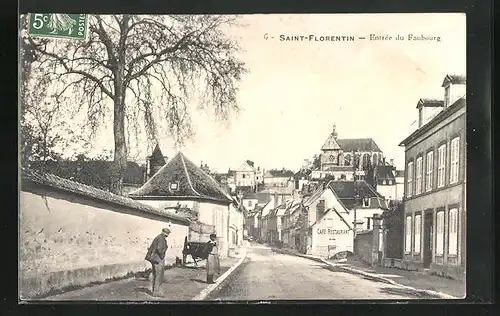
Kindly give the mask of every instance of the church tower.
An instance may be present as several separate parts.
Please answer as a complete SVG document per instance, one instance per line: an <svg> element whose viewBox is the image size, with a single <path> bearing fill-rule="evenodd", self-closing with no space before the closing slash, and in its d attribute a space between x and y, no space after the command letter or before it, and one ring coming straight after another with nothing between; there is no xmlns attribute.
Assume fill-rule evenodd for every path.
<svg viewBox="0 0 500 316"><path fill-rule="evenodd" d="M321 170L324 171L328 170L330 167L339 165L339 154L341 153L341 148L337 141L337 135L336 126L334 123L333 127L332 132L329 136L324 144L321 149L322 153L321 154Z"/></svg>

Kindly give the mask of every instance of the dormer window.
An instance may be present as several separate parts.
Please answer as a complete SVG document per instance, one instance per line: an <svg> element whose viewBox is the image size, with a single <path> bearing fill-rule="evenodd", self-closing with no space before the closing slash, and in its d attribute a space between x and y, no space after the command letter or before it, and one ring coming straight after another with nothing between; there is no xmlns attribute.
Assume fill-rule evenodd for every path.
<svg viewBox="0 0 500 316"><path fill-rule="evenodd" d="M179 188L179 183L177 182L171 182L170 181L169 186L170 191L177 191Z"/></svg>
<svg viewBox="0 0 500 316"><path fill-rule="evenodd" d="M370 198L363 198L363 206L365 207L369 207L370 205Z"/></svg>
<svg viewBox="0 0 500 316"><path fill-rule="evenodd" d="M450 85L449 85L445 87L444 105L445 108L449 106L450 100Z"/></svg>
<svg viewBox="0 0 500 316"><path fill-rule="evenodd" d="M385 185L387 184L386 181L387 180L383 180L382 184Z"/></svg>

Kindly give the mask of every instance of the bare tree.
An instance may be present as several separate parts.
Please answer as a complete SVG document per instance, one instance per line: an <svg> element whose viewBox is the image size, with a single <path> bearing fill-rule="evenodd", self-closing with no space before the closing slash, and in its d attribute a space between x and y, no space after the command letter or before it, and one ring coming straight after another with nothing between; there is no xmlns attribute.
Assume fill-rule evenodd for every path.
<svg viewBox="0 0 500 316"><path fill-rule="evenodd" d="M238 110L236 100L237 84L246 70L243 64L236 55L240 49L234 40L225 35L224 28L235 23L237 18L228 16L157 16L113 15L107 16L91 15L89 19L89 35L86 41L54 41L41 43L34 39L29 41L44 58L42 65L46 71L56 76L56 80L66 83L57 95L61 96L72 90L79 99L80 108L84 105L87 109L87 120L92 132L96 131L100 122L107 117L112 106L114 141L114 173L112 177L112 192L120 194L127 160L127 132L137 135L142 124L149 139L156 139L159 126L164 122L173 137L179 142L192 135L189 106L191 99L197 99L199 107L211 106L217 118L225 119L232 110Z"/></svg>

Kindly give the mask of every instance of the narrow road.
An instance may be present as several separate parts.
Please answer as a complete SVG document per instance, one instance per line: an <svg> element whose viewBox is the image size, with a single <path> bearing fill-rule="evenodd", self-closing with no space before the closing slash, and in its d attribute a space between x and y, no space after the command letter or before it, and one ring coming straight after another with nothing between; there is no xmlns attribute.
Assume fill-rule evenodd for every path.
<svg viewBox="0 0 500 316"><path fill-rule="evenodd" d="M380 299L401 300L426 298L399 287L366 279L364 277L343 272L337 271L331 266L300 257L273 252L271 248L260 246L253 246L249 248L247 259L224 283L222 287L209 295L208 300L238 301L243 300L248 301L283 300L342 300L365 299Z"/></svg>

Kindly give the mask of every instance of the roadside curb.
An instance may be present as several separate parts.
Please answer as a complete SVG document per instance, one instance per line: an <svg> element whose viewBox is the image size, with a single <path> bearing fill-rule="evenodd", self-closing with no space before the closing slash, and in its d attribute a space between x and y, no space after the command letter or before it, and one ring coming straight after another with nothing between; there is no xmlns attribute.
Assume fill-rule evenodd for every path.
<svg viewBox="0 0 500 316"><path fill-rule="evenodd" d="M319 257L306 255L302 254L298 254L290 251L279 249L274 249L275 251L304 258L323 263L336 268L345 272L353 274L361 275L380 282L386 283L419 293L438 297L444 299L461 299L458 297L452 296L444 293L435 291L419 289L413 287L407 286L400 284L393 280L375 275L375 274L370 273L342 265L336 264L329 262L324 259Z"/></svg>
<svg viewBox="0 0 500 316"><path fill-rule="evenodd" d="M219 277L217 279L214 284L211 284L201 291L198 295L190 300L199 301L205 300L207 296L219 287L231 274L237 268L245 261L247 254L247 249L245 249L243 253L242 258L234 265L230 268L223 274Z"/></svg>

